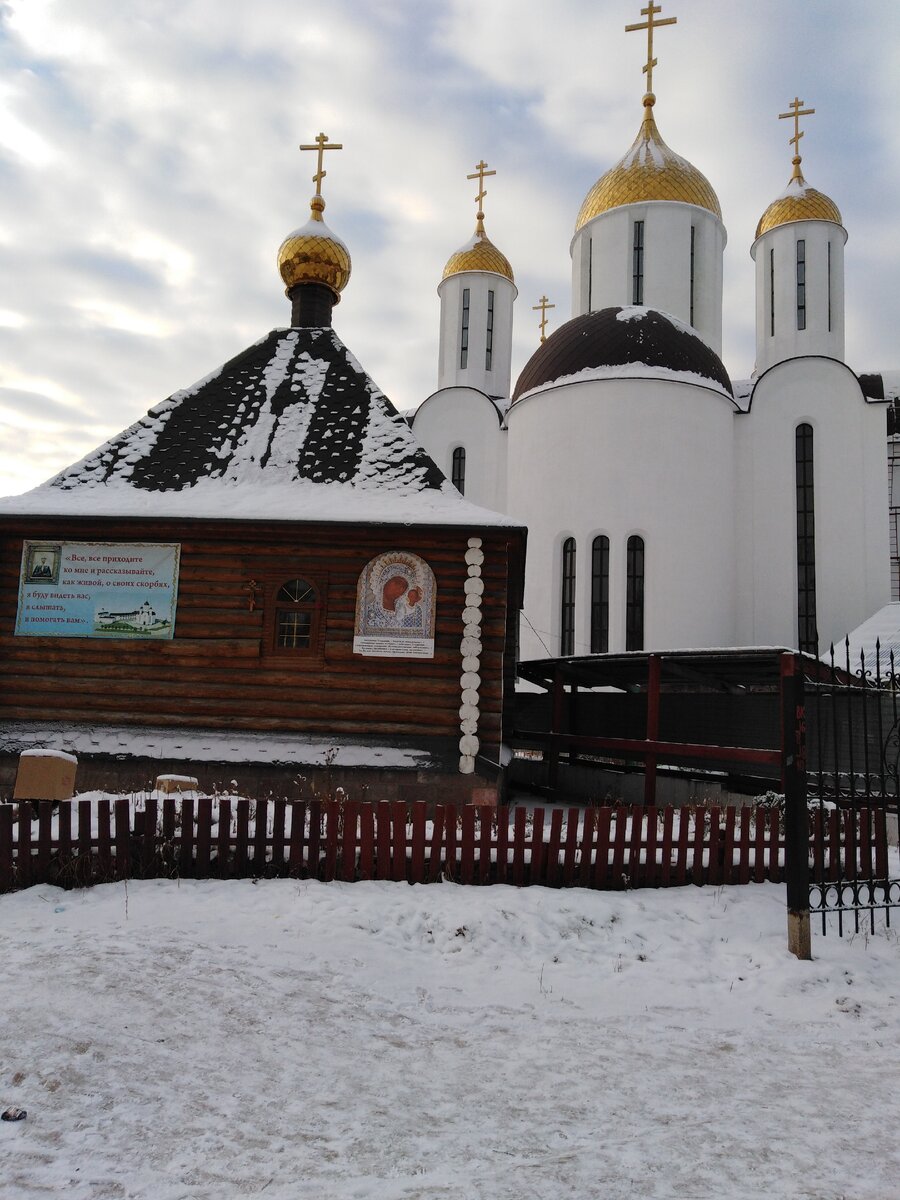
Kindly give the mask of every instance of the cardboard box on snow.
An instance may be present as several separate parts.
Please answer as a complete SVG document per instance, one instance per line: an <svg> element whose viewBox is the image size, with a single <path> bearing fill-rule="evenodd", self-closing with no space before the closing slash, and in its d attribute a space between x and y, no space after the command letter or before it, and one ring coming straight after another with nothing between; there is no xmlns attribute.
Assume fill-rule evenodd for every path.
<svg viewBox="0 0 900 1200"><path fill-rule="evenodd" d="M60 751L35 749L24 751L20 754L13 800L46 800L57 801L73 798L77 763L76 756Z"/></svg>

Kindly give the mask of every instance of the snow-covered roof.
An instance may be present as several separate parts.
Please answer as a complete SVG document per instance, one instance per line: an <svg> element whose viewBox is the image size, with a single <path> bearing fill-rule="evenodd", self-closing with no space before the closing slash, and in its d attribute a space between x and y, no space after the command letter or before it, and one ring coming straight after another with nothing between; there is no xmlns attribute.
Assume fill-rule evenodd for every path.
<svg viewBox="0 0 900 1200"><path fill-rule="evenodd" d="M417 524L516 525L514 521L466 502L415 439L407 423L370 379L330 327L277 329L192 387L173 394L135 424L41 486L21 496L0 500L0 514L23 514L254 519Z"/></svg>
<svg viewBox="0 0 900 1200"><path fill-rule="evenodd" d="M596 379L641 378L665 379L711 388L732 399L731 383L722 361L692 327L667 313L643 306L607 307L578 316L561 325L535 352L520 374L511 400L513 405L534 392L553 386Z"/></svg>
<svg viewBox="0 0 900 1200"><path fill-rule="evenodd" d="M894 404L900 402L900 371L895 370L870 373L859 374L859 382L865 396L871 399L887 401Z"/></svg>
<svg viewBox="0 0 900 1200"><path fill-rule="evenodd" d="M900 602L891 602L881 608L848 635L851 672L858 672L861 665L861 656L864 656L866 669L874 674L876 667L876 642L879 643L880 673L883 677L890 672L890 656L893 652L896 669L900 672ZM846 665L846 642L835 646L835 663L839 668ZM830 663L830 651L821 657Z"/></svg>

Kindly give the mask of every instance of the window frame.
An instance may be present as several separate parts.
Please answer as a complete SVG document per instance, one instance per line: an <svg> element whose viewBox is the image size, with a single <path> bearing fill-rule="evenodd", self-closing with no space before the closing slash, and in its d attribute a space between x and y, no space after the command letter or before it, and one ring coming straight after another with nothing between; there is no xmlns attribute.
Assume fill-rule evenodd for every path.
<svg viewBox="0 0 900 1200"><path fill-rule="evenodd" d="M610 539L606 534L598 534L591 541L591 591L590 614L590 650L592 654L609 653L609 593Z"/></svg>
<svg viewBox="0 0 900 1200"><path fill-rule="evenodd" d="M572 535L563 539L560 548L560 610L559 633L560 657L572 656L575 652L576 587L577 577L576 540Z"/></svg>
<svg viewBox="0 0 900 1200"><path fill-rule="evenodd" d="M465 446L459 445L453 448L451 456L451 483L458 490L461 496L465 494L466 472L466 464L467 456Z"/></svg>
<svg viewBox="0 0 900 1200"><path fill-rule="evenodd" d="M327 577L317 573L311 574L299 567L293 572L289 569L268 576L264 584L265 606L263 629L263 649L265 654L289 659L299 667L315 667L323 664L326 620ZM309 644L305 646L280 645L278 641L279 629L279 612L310 612ZM280 599L281 590L296 581L305 582L314 591L314 601L310 604L301 606L302 602L297 602L292 608L290 602Z"/></svg>
<svg viewBox="0 0 900 1200"><path fill-rule="evenodd" d="M470 288L466 287L462 288L461 313L460 348L460 356L459 365L460 369L467 369L469 338L470 304Z"/></svg>
<svg viewBox="0 0 900 1200"><path fill-rule="evenodd" d="M494 324L495 298L495 291L488 288L487 297L486 341L485 360L485 371L492 371L493 340Z"/></svg>
<svg viewBox="0 0 900 1200"><path fill-rule="evenodd" d="M645 638L645 579L646 547L644 539L640 534L633 534L628 537L626 545L626 630L625 651L643 651Z"/></svg>
<svg viewBox="0 0 900 1200"><path fill-rule="evenodd" d="M640 306L644 305L644 273L645 223L643 219L635 219L633 223L632 270L632 304Z"/></svg>
<svg viewBox="0 0 900 1200"><path fill-rule="evenodd" d="M815 430L810 422L801 422L795 428L796 536L797 600L797 634L799 651L818 655L817 608L816 599L815 495Z"/></svg>

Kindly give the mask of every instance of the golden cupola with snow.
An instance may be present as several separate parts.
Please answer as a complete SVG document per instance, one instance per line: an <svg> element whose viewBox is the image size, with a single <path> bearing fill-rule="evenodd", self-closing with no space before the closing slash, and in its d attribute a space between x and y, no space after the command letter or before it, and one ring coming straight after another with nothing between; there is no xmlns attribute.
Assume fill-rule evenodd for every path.
<svg viewBox="0 0 900 1200"><path fill-rule="evenodd" d="M756 285L756 375L760 375L779 361L813 355L844 361L844 246L848 237L837 205L827 196L807 184L801 169L800 140L804 135L799 126L801 117L814 114L813 108L803 108L804 101L796 97L778 118L794 120L792 174L786 190L768 206L759 221L751 253L755 263Z"/></svg>
<svg viewBox="0 0 900 1200"><path fill-rule="evenodd" d="M483 200L486 195L484 179L496 174L482 159L467 179L478 180L476 227L472 238L448 258L438 290L441 303L438 388L469 387L493 397L507 397L510 391L513 306L517 294L512 267L506 257L488 238L484 226Z"/></svg>
<svg viewBox="0 0 900 1200"><path fill-rule="evenodd" d="M722 285L723 255L727 237L716 192L700 170L673 151L662 138L653 115L656 101L652 88L654 29L675 23L678 18L654 19L659 7L650 4L646 21L625 27L627 31L647 31L648 57L643 70L647 77L641 126L631 149L590 188L581 207L571 245L574 316L616 305L645 305L670 313L695 329L718 355L722 346Z"/></svg>
<svg viewBox="0 0 900 1200"><path fill-rule="evenodd" d="M323 218L325 203L321 193L321 183L326 174L322 165L324 151L342 149L342 144L328 142L327 135L320 133L315 140L316 145L303 145L300 149L318 151L318 169L313 178L317 191L310 201L310 216L306 224L295 230L284 239L277 253L277 266L285 287L285 293L292 302L292 325L312 327L331 325L331 309L338 303L351 275L351 260L348 248L326 225Z"/></svg>

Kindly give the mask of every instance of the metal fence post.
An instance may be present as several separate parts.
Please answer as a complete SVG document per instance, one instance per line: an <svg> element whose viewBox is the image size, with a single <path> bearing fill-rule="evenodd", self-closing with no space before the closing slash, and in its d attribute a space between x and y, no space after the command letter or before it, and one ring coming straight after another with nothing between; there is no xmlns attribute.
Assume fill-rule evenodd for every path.
<svg viewBox="0 0 900 1200"><path fill-rule="evenodd" d="M809 898L809 822L807 802L805 693L802 657L798 655L785 653L781 660L781 696L783 775L785 799L785 866L788 918L788 950L800 959L812 959Z"/></svg>

